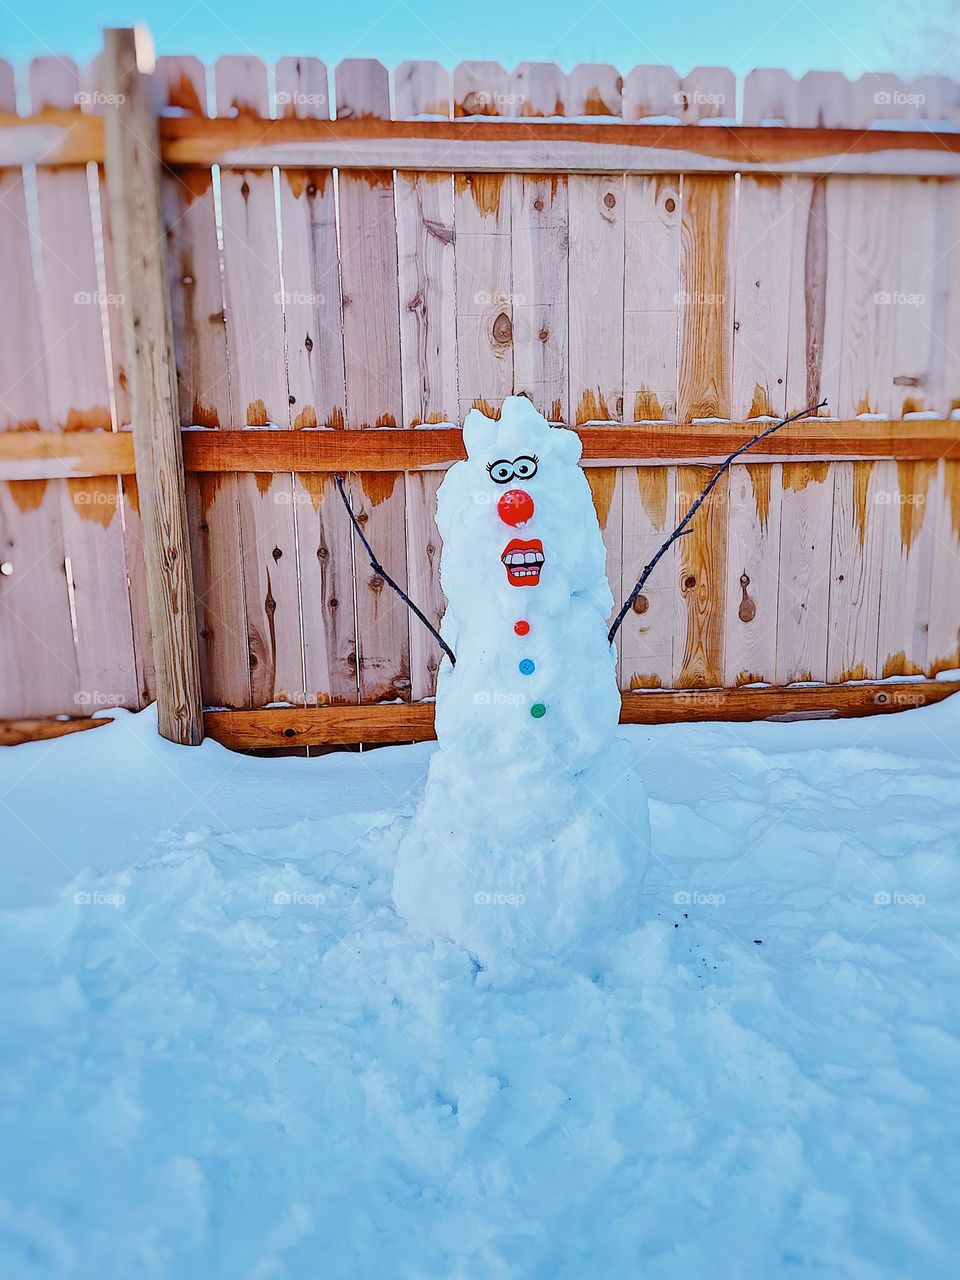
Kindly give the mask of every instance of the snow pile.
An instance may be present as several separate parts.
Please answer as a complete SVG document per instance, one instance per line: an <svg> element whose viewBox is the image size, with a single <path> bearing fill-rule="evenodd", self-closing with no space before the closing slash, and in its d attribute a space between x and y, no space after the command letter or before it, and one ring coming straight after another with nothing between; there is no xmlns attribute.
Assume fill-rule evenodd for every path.
<svg viewBox="0 0 960 1280"><path fill-rule="evenodd" d="M424 798L400 847L393 894L399 912L424 936L454 939L487 964L558 954L570 957L599 934L631 928L641 919L640 894L650 843L646 797L628 745L617 733L620 699L606 623L613 604L604 571L604 548L588 484L579 464L581 445L576 433L549 425L525 397L506 399L499 423L474 410L463 427L468 459L449 468L439 489L437 520L443 540L441 580L448 603L442 633L457 656L455 669L444 659L438 683L437 728L440 748L431 761Z"/></svg>
<svg viewBox="0 0 960 1280"><path fill-rule="evenodd" d="M85 735L0 753L6 859L20 875L16 898L0 915L0 1275L23 1280L357 1280L361 1277L539 1280L671 1280L792 1275L880 1280L953 1276L960 1239L954 1194L960 1173L960 1007L959 698L936 707L868 721L670 726L625 730L651 794L653 853L640 929L599 940L593 969L550 960L502 976L480 967L461 947L418 939L397 915L389 897L397 848L435 748L429 744L312 760L252 760L217 748L177 749L157 739L147 712Z"/></svg>

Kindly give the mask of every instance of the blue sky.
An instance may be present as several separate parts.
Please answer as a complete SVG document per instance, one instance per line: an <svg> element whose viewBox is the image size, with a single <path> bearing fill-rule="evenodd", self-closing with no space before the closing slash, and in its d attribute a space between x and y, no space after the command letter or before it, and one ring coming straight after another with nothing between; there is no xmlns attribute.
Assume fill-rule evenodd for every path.
<svg viewBox="0 0 960 1280"><path fill-rule="evenodd" d="M151 30L159 53L193 53L211 61L222 53L254 52L268 60L289 54L319 55L332 65L344 56L375 56L391 66L407 58L434 58L448 66L467 58L492 58L511 70L520 60L554 60L566 69L578 61L611 62L624 72L637 63L670 63L682 75L698 64L726 65L741 74L755 66L783 66L798 75L809 69L840 69L854 78L866 70L933 70L957 74L956 48L949 66L942 63L946 41L922 32L949 28L943 15L950 0L924 0L916 7L885 0L733 0L729 2L642 0L485 0L472 4L439 0L350 0L332 5L321 0L263 0L222 4L207 0L51 0L0 0L0 54L14 63L54 51L85 60L98 50L101 26L144 22Z"/></svg>

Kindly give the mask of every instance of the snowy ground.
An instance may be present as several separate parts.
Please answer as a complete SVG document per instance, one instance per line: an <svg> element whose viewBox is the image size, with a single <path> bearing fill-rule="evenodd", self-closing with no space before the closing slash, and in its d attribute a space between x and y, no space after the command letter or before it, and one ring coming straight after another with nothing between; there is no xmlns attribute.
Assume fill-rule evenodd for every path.
<svg viewBox="0 0 960 1280"><path fill-rule="evenodd" d="M747 726L681 726L629 730L650 788L655 855L648 881L649 921L636 935L610 940L607 961L589 974L556 963L509 973L479 971L466 953L413 941L390 905L391 864L432 748L427 745L307 760L242 758L211 743L191 752L158 741L148 712L85 735L0 752L5 901L0 916L0 1270L3 1278L394 1280L705 1280L786 1276L938 1278L956 1274L960 1050L960 697L932 708L874 720Z"/></svg>

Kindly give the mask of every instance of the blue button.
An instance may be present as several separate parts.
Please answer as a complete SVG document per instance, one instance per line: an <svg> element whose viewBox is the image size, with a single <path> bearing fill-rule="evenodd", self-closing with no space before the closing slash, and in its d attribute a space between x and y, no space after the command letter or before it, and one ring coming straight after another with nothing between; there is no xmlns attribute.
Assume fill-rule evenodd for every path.
<svg viewBox="0 0 960 1280"><path fill-rule="evenodd" d="M519 671L525 675L529 675L533 673L535 669L535 663L530 659L525 657L519 664Z"/></svg>

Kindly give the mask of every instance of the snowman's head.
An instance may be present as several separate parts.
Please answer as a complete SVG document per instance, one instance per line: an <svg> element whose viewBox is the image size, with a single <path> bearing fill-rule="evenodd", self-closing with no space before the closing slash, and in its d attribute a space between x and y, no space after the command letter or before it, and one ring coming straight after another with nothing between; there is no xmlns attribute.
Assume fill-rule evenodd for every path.
<svg viewBox="0 0 960 1280"><path fill-rule="evenodd" d="M581 442L575 432L551 426L525 397L510 397L504 402L499 421L494 421L474 409L465 420L463 435L471 481L495 508L505 536L500 558L508 585L515 587L539 587L546 558L542 538L530 535L536 530L535 515L544 502L561 498L568 484L572 469L575 475L581 452Z"/></svg>

